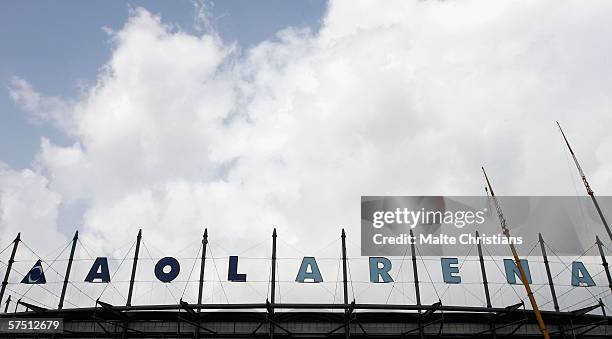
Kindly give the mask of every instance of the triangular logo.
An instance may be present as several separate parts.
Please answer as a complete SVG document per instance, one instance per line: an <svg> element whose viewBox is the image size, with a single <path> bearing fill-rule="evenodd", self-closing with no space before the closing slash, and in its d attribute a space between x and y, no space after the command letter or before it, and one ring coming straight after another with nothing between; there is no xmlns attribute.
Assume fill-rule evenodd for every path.
<svg viewBox="0 0 612 339"><path fill-rule="evenodd" d="M28 284L44 284L46 283L46 279L43 271L42 264L41 260L39 259L24 278L22 279L21 283Z"/></svg>

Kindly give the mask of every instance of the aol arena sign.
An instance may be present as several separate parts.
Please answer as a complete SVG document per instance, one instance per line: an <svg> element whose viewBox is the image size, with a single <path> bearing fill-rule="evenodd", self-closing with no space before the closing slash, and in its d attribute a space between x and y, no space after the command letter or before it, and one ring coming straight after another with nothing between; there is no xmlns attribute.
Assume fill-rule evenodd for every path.
<svg viewBox="0 0 612 339"><path fill-rule="evenodd" d="M439 196L375 197L366 196L361 198L361 255L368 257L369 281L373 283L389 283L394 281L391 257L404 257L415 251L411 247L417 247L420 256L438 256L444 283L461 284L461 273L459 267L459 256L466 256L472 246L486 247L488 254L503 262L506 280L510 284L516 284L520 272L514 260L505 258L510 256L508 244L513 244L521 254L529 253L542 234L555 249L557 255L582 256L587 249L592 247L598 231L602 231L600 221L588 198L580 197L497 197L503 206L511 237L502 234L497 215L488 198L483 196L443 197ZM295 273L296 283L317 283L325 281L315 257L303 257ZM164 257L156 262L152 273L160 282L169 283L177 278L181 269L181 263L174 257ZM84 279L86 283L110 283L111 277L107 257L96 257ZM571 286L596 286L593 277L582 261L572 261L571 266ZM239 271L239 256L228 256L227 280L233 282L247 282L247 274ZM20 281L25 284L46 284L46 280L40 259ZM612 197L599 197L603 211L612 211ZM524 258L520 263L528 281L531 282L529 262Z"/></svg>
<svg viewBox="0 0 612 339"><path fill-rule="evenodd" d="M392 277L392 262L388 257L369 257L369 278L371 283L389 283L394 281ZM295 281L299 283L319 283L324 281L315 257L304 257L297 271ZM169 283L176 279L181 269L179 261L172 257L165 257L156 262L153 274L160 282ZM107 283L112 282L107 257L96 257L88 273L84 279L85 282L94 283L98 282ZM442 274L445 283L454 284L461 283L458 258L454 257L440 258ZM581 261L573 261L571 267L572 272L571 285L576 286L592 286L596 285L590 273ZM28 284L45 284L46 280L41 261L40 259L23 278L21 283ZM239 256L229 256L227 280L233 282L247 282L247 274L238 272ZM503 259L507 283L512 284L517 284L516 278L520 276L518 268L512 259ZM528 260L521 260L521 264L527 276L528 282L531 283L531 277Z"/></svg>

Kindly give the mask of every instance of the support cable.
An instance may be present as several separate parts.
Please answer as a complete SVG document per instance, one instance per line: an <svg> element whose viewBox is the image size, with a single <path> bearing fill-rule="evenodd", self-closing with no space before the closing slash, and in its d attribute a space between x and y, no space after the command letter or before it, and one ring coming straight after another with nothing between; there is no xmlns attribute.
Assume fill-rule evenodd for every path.
<svg viewBox="0 0 612 339"><path fill-rule="evenodd" d="M503 276L505 275L504 271L502 271L500 267L494 259L490 252L488 251L487 247L483 247L483 248L486 252L486 253L491 259L491 260L495 265L498 270L501 274ZM515 289L515 288L513 284L509 284L512 290L522 303L523 299L518 293ZM494 293L491 297L492 298L504 288L505 284L502 284L498 291Z"/></svg>
<svg viewBox="0 0 612 339"><path fill-rule="evenodd" d="M563 265L565 268L552 278L555 278L566 270L571 271L570 266L566 264L551 246L544 242L545 246L549 248L553 254L559 261L559 263ZM571 261L576 261L582 257L597 245L594 244L590 247L579 256ZM595 295L587 286L586 289L589 293L593 299L594 299L598 302L597 296L601 295L602 293ZM558 296L561 297L575 290L571 289ZM579 302L579 304L590 299L586 298ZM597 275L602 273L605 271L601 270ZM609 306L603 305L607 308ZM566 306L564 309L568 309Z"/></svg>
<svg viewBox="0 0 612 339"><path fill-rule="evenodd" d="M461 264L458 269L460 272L467 260L471 252L475 245L476 244L472 244L469 248L467 253L464 257ZM452 285L449 284L442 293L442 294L443 295L439 296L440 301L449 290ZM481 301L483 301L479 299L481 298L477 298Z"/></svg>
<svg viewBox="0 0 612 339"><path fill-rule="evenodd" d="M121 267L123 263L127 258L128 256L135 244L135 241L133 241L132 244L119 264L115 271L110 278L110 282L106 284L99 296L98 299L100 299L109 285L116 290L119 295L125 300L127 300L117 289L113 284L112 282L114 277Z"/></svg>
<svg viewBox="0 0 612 339"><path fill-rule="evenodd" d="M94 260L93 256L91 254L88 249L88 248L80 239L77 239L78 244L80 244L79 248L83 248L90 260ZM125 299L118 290L113 284L112 282L116 272L118 271L125 257L124 257L116 271L111 278L111 281L105 285L111 284L113 288L117 293L121 297ZM97 305L97 300L92 298L87 294L85 295L93 301L94 301L94 305ZM80 290L82 294L83 292L72 282L70 282L73 286ZM103 294L106 287L104 289L98 298L99 301L99 299L102 295ZM121 246L122 247L126 247L127 243ZM131 246L128 250L128 254L131 249L132 247ZM133 242L132 245L133 247Z"/></svg>
<svg viewBox="0 0 612 339"><path fill-rule="evenodd" d="M68 247L72 241L70 241L53 260L49 263L46 262L41 259L41 262L45 262L46 265L56 273L62 278L64 278L61 274L54 269L52 267L53 263L59 258ZM31 249L22 239L21 243L36 257L41 258L38 254ZM28 293L36 284L31 284L27 290L25 291L24 295Z"/></svg>
<svg viewBox="0 0 612 339"><path fill-rule="evenodd" d="M189 283L189 281L195 268L197 261L197 260L198 259L194 259L194 262L190 271L189 275L185 284L185 286L181 295L181 300L182 300L184 296ZM196 255L196 258L199 256L202 249L201 246L198 246L198 251Z"/></svg>
<svg viewBox="0 0 612 339"><path fill-rule="evenodd" d="M402 270L405 258L409 248L407 245L404 253L400 262L400 266L398 270L397 276L399 277ZM395 279L392 283L391 288L385 302L385 304L388 304L390 297L395 287L396 281ZM410 298L411 301L415 299ZM404 294L405 296L407 295L405 294Z"/></svg>
<svg viewBox="0 0 612 339"><path fill-rule="evenodd" d="M0 255L2 255L2 253L12 246L14 245L14 240L12 241L1 251L0 250Z"/></svg>
<svg viewBox="0 0 612 339"><path fill-rule="evenodd" d="M564 267L559 272L552 277L553 280L566 271L571 271L569 265L565 263L565 262L549 244L545 241L544 240L544 245L548 248L559 261L557 263L562 265ZM592 246L587 249L577 257L572 258L572 262L580 259L597 245L593 244ZM536 289L536 291L546 286L544 283L543 285ZM603 269L602 271L597 274L603 273Z"/></svg>
<svg viewBox="0 0 612 339"><path fill-rule="evenodd" d="M415 246L417 253L417 255L421 261L424 267L429 279L431 283L435 293L438 298L438 300L441 300L441 298L438 292L434 282L427 267L427 266L424 261L420 251L418 247Z"/></svg>
<svg viewBox="0 0 612 339"><path fill-rule="evenodd" d="M10 288L7 287L7 290L19 296L20 297L16 302L16 309L19 304L19 301L22 299L26 299L30 301L34 304L39 304L46 308L50 309L54 307L48 305L44 303L39 300L31 298L22 294L14 289Z"/></svg>
<svg viewBox="0 0 612 339"><path fill-rule="evenodd" d="M217 274L222 291L227 303L229 304L229 300L227 296L226 292L223 285L223 281L221 279L216 263L215 258L212 252L212 243L210 247L209 245L207 248L209 251L211 255L211 260L212 258L213 265Z"/></svg>
<svg viewBox="0 0 612 339"><path fill-rule="evenodd" d="M153 259L146 243L143 239L142 242L143 247L147 253L148 256L152 263L155 262L155 259ZM166 288L173 299L178 302L180 300L176 299L176 298L170 289L168 285L168 283L163 283L162 281L162 283Z"/></svg>

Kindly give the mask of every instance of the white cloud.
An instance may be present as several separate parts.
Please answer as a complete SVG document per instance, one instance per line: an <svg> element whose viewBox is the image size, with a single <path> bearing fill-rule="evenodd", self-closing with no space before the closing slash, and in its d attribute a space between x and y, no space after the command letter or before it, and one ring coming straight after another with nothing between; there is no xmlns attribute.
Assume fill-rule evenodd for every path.
<svg viewBox="0 0 612 339"><path fill-rule="evenodd" d="M0 230L2 234L0 241L4 244L11 242L19 232L26 243L32 248L42 248L41 253L47 254L50 243L53 248L66 243L66 237L57 230L58 207L61 202L61 195L48 189L48 179L28 169L17 171L11 170L4 164L0 162Z"/></svg>
<svg viewBox="0 0 612 339"><path fill-rule="evenodd" d="M30 120L35 123L49 122L66 131L72 130L73 126L67 125L70 120L70 106L68 102L58 97L48 96L44 96L34 90L30 84L24 79L15 76L10 79L10 86L8 87L9 95L13 101L17 103L22 109L30 114Z"/></svg>
<svg viewBox="0 0 612 339"><path fill-rule="evenodd" d="M325 239L338 237L340 227L348 227L350 236L358 243L360 195L483 194L480 164L488 166L499 194L574 194L575 173L567 174L565 152L553 121L562 121L598 193L611 195L612 179L601 170L612 165L602 153L612 120L607 104L612 84L609 63L611 33L607 28L612 4L602 1L585 6L579 1L537 3L472 1L458 2L400 2L392 3L333 1L319 32L290 28L279 33L277 41L267 41L243 52L212 33L196 36L173 29L143 9L137 9L123 28L113 34L114 51L95 84L80 98L64 101L39 95L24 80L17 80L11 88L12 97L26 110L52 120L74 138L75 144L64 148L44 139L36 162L52 189L67 202L87 201L84 219L85 238L110 252L109 243L122 243L142 226L150 242L177 252L185 242L197 242L204 226L231 251L268 238L274 225L285 240L306 251Z"/></svg>

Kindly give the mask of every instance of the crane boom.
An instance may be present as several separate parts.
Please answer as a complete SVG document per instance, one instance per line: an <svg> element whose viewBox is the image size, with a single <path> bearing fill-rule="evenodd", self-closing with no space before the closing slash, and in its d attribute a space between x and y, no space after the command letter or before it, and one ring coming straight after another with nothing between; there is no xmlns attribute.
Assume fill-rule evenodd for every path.
<svg viewBox="0 0 612 339"><path fill-rule="evenodd" d="M612 232L598 203L593 191L590 186L584 173L573 150L570 145L568 140L565 135L558 121L556 122L570 153L578 170L588 195L590 196L602 222L611 241L612 241Z"/></svg>
<svg viewBox="0 0 612 339"><path fill-rule="evenodd" d="M524 285L539 327L540 331L545 339L549 339L550 337L545 323L544 322L536 300L529 284L525 271L522 266L516 249L512 241L510 241L510 232L507 226L505 218L502 211L501 206L495 195L491 184L484 168L482 166L483 173L494 204L496 209L497 213L503 233L509 241L508 242L516 265L519 271L523 285Z"/></svg>

